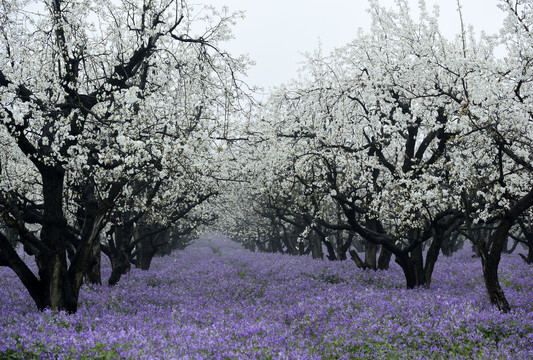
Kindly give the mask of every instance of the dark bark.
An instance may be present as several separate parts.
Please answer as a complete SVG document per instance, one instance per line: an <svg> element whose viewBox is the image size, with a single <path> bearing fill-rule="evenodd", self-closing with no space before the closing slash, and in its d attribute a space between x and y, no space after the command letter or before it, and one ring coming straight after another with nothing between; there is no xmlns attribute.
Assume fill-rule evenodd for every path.
<svg viewBox="0 0 533 360"><path fill-rule="evenodd" d="M269 241L267 245L267 252L278 253L283 253L283 247L281 239L280 241L281 236L279 236L279 232L277 232L272 236L271 236Z"/></svg>
<svg viewBox="0 0 533 360"><path fill-rule="evenodd" d="M479 239L477 242L477 247L479 251L482 262L482 267L484 280L487 292L490 302L504 312L510 312L510 305L506 298L505 294L499 282L498 271L499 262L501 257L501 251L497 254L490 249L486 244L484 239ZM503 227L502 227L500 231L504 231ZM493 240L492 245L496 244Z"/></svg>
<svg viewBox="0 0 533 360"><path fill-rule="evenodd" d="M346 255L352 243L354 237L354 233L349 231L347 239L344 242L343 239L342 232L340 233L337 239L337 255L338 259L342 261L347 259L347 255Z"/></svg>
<svg viewBox="0 0 533 360"><path fill-rule="evenodd" d="M485 282L487 292L489 296L491 303L497 306L501 311L506 312L510 312L510 305L501 286L499 282L498 273L498 269L499 259L489 256L488 257L482 256L482 262L483 274Z"/></svg>
<svg viewBox="0 0 533 360"><path fill-rule="evenodd" d="M16 232L12 229L8 227L3 228L3 230L0 226L1 231L3 231L4 236L8 239L9 243L14 247L15 247L17 243L19 238ZM0 220L0 225L1 223L1 218Z"/></svg>
<svg viewBox="0 0 533 360"><path fill-rule="evenodd" d="M122 185L116 182L111 188L109 194L109 198L99 203L95 197L93 185L87 186L84 192L84 214L83 225L81 231L81 240L71 261L72 263L69 272L79 289L85 279L92 283L101 283L100 270L100 233L107 221L106 217L113 201L120 192Z"/></svg>
<svg viewBox="0 0 533 360"><path fill-rule="evenodd" d="M326 256L328 260L333 261L337 260L337 256L334 245L328 238L328 237L324 230L320 227L314 227L314 232L311 233L310 240L313 246L312 255L314 259L323 258L322 245L326 246L327 254Z"/></svg>
<svg viewBox="0 0 533 360"><path fill-rule="evenodd" d="M486 246L484 242L481 241L477 244L480 249L482 260L483 273L487 292L490 300L492 304L498 307L502 312L510 312L510 305L505 296L498 279L498 268L504 246L508 238L510 229L521 215L528 209L533 206L533 187L528 193L513 204L510 209L506 211L499 223L494 233L490 247Z"/></svg>
<svg viewBox="0 0 533 360"><path fill-rule="evenodd" d="M16 274L26 288L39 309L45 309L48 305L46 299L42 296L45 291L43 284L20 258L12 246L2 232L0 232L0 265L10 267Z"/></svg>
<svg viewBox="0 0 533 360"><path fill-rule="evenodd" d="M356 219L356 212L348 206L343 206L346 216L351 227L356 232L368 242L381 247L380 261L378 263L380 269L386 269L390 261L390 257L394 254L395 260L401 267L405 276L407 288L412 288L420 286L429 286L431 282L431 276L433 272L434 265L438 258L438 254L442 245L443 237L437 238L437 241L433 241L428 251L429 257L424 265L423 252L423 245L431 239L435 240L435 233L437 232L445 237L459 226L463 221L463 214L453 211L443 212L437 215L433 221L423 230L417 229L410 230L405 243L397 245L394 238L390 236L379 222L366 222L366 226L362 226ZM361 261L356 254L352 254L352 259L360 266ZM377 267L373 264L368 264L365 260L364 267L374 265L374 270ZM375 260L375 252L373 257Z"/></svg>
<svg viewBox="0 0 533 360"><path fill-rule="evenodd" d="M268 250L267 245L268 245L270 241L269 240L267 235L266 237L268 238L265 240L263 240L263 235L262 237L260 233L259 235L259 231L258 229L258 234L255 245L256 245L259 252L268 252Z"/></svg>
<svg viewBox="0 0 533 360"><path fill-rule="evenodd" d="M39 277L42 284L42 299L38 302L53 309L63 309L69 312L75 312L77 309L77 301L79 288L76 288L76 284L68 274L68 269L66 253L68 240L66 236L68 232L66 221L63 212L62 204L64 173L63 169L48 167L42 167L40 170L42 175L44 204L43 215L43 223L41 231L40 238L44 245L50 249L50 254L40 253L36 255L36 260L39 270Z"/></svg>
<svg viewBox="0 0 533 360"><path fill-rule="evenodd" d="M23 218L19 216L23 208L12 207L8 217L10 221L9 226L16 231L28 254L34 255L38 270L38 277L32 278L31 271L25 270L22 261L16 252L8 250L5 246L1 247L4 254L9 254L10 259L5 263L12 268L26 287L39 309L51 308L58 310L65 310L72 313L76 311L79 293L89 263L90 251L98 236L99 231L105 222L105 214L108 208L110 198L103 202L104 207L99 207L95 199L91 204L86 204L86 216L83 221L83 227L80 234L68 225L63 210L63 198L64 172L61 166L48 166L35 162L41 175L42 184L43 202L39 209L40 214L34 214L30 217L41 225L39 238L32 234L26 229ZM70 257L67 261L67 253Z"/></svg>
<svg viewBox="0 0 533 360"><path fill-rule="evenodd" d="M298 237L302 230L293 226L283 226L283 235L282 239L287 249L287 253L288 253L292 255L298 255L298 251L296 241Z"/></svg>
<svg viewBox="0 0 533 360"><path fill-rule="evenodd" d="M432 241L426 254L425 267L424 265L426 287L430 287L435 264L437 261L443 245L445 241L451 239L451 235L463 222L463 218L461 217L452 216L447 219L443 219L440 221L434 222L432 233Z"/></svg>
<svg viewBox="0 0 533 360"><path fill-rule="evenodd" d="M144 254L146 255L142 257L137 259L136 259L135 263L137 268L138 268L145 271L150 269L151 263L156 252L155 251L151 251L149 252L145 251Z"/></svg>
<svg viewBox="0 0 533 360"><path fill-rule="evenodd" d="M351 260L354 261L357 267L362 269L366 269L366 265L364 261L361 259L356 250L350 250L349 252L351 256Z"/></svg>
<svg viewBox="0 0 533 360"><path fill-rule="evenodd" d="M90 258L88 262L88 269L86 275L86 282L93 284L101 284L101 246L99 241L96 241L93 246L91 251Z"/></svg>
<svg viewBox="0 0 533 360"><path fill-rule="evenodd" d="M411 289L422 286L426 285L425 273L423 268L422 251L420 244L413 250L411 254L405 253L395 254L395 261L399 264L403 271L405 276L407 289Z"/></svg>
<svg viewBox="0 0 533 360"><path fill-rule="evenodd" d="M149 270L152 261L154 257L160 248L170 243L170 230L163 228L161 231L154 234L149 234L137 242L136 261L136 267L145 270ZM147 230L149 231L152 229L148 228Z"/></svg>
<svg viewBox="0 0 533 360"><path fill-rule="evenodd" d="M508 254L512 254L516 249L519 243L518 241L514 241L512 246L509 249L506 245L503 251L504 253Z"/></svg>
<svg viewBox="0 0 533 360"><path fill-rule="evenodd" d="M304 242L299 242L298 245L298 254L301 255L305 255L306 251L306 248Z"/></svg>
<svg viewBox="0 0 533 360"><path fill-rule="evenodd" d="M432 276L435 264L438 259L442 244L446 235L442 231L442 229L435 229L433 239L429 248L426 254L425 269L424 267L425 275L425 286L429 288L431 284Z"/></svg>
<svg viewBox="0 0 533 360"><path fill-rule="evenodd" d="M527 254L519 254L525 262L529 264L533 264L533 223L530 217L527 224L522 219L517 219L525 239L525 243L528 248Z"/></svg>
<svg viewBox="0 0 533 360"><path fill-rule="evenodd" d="M459 232L454 233L456 234L452 234L449 236L445 237L441 247L441 251L443 255L448 257L452 256L455 252L462 248L463 242L462 244L462 240L459 239Z"/></svg>
<svg viewBox="0 0 533 360"><path fill-rule="evenodd" d="M481 257L481 253L478 246L476 245L477 241L484 241L484 239L480 239L482 240L473 240L472 246L472 250L473 254L472 253L472 258L479 258Z"/></svg>
<svg viewBox="0 0 533 360"><path fill-rule="evenodd" d="M324 253L323 255L322 247L322 243L318 236L314 233L311 233L311 235L309 238L310 245L311 249L311 252L313 259L323 259Z"/></svg>
<svg viewBox="0 0 533 360"><path fill-rule="evenodd" d="M389 269L391 257L392 257L392 253L390 251L383 247L381 247L380 256L379 254L378 263L378 270L385 270Z"/></svg>
<svg viewBox="0 0 533 360"><path fill-rule="evenodd" d="M119 89L131 88L135 78L141 77L139 86L143 89L147 79L138 73L148 68L147 61L155 53L158 40L163 34L158 32L150 35L148 41L135 45L129 57L117 56L110 61L116 61L107 77L97 79L98 83L112 86L98 86L93 92L86 94L81 91L79 75L82 69L83 51L70 51L68 21L64 21L64 8L60 1L51 1L49 5L53 31L48 32L50 44L57 46L54 61L56 72L48 75L54 77L61 86L60 96L54 96L54 89L42 95L27 87L33 80L26 84L9 79L0 69L0 87L16 86L16 100L30 105L30 109L35 108L45 122L43 127L35 129L30 127L35 112L29 112L22 124L18 122L9 107L4 108L1 115L4 128L11 133L21 151L40 173L42 186L43 206L37 211L30 207L22 209L25 217L41 218L31 223L40 224L40 237L28 235L26 230L17 223L10 227L16 229L26 249L34 255L38 268L38 276L32 275L18 255L4 243L5 236L0 236L0 262L12 268L19 277L40 309L49 308L75 312L80 288L86 275L90 257L97 249L98 234L105 223L105 216L112 204L112 199L106 199L99 207L93 198L86 205L85 218L81 229L70 228L63 213L63 191L65 171L61 157L67 157L78 136L84 136L84 127L93 108L103 99L114 101L114 92ZM56 128L66 120L69 124L63 128L68 136L57 137ZM182 16L164 32L171 34L181 21ZM205 44L205 40L176 38L175 40ZM52 152L51 143L60 144L58 151L61 156L57 157L56 149ZM100 133L97 125L90 132ZM94 122L104 125L108 119ZM90 83L96 79L85 79ZM70 262L66 259L69 254Z"/></svg>
<svg viewBox="0 0 533 360"><path fill-rule="evenodd" d="M133 234L133 226L114 226L113 237L109 239L109 256L112 270L107 283L111 286L116 285L119 281L122 275L126 274L131 268L130 258L131 252L129 249L130 244Z"/></svg>
<svg viewBox="0 0 533 360"><path fill-rule="evenodd" d="M388 270L392 254L391 252L382 247L381 246L380 253L377 263L377 267L373 267L365 261L362 260L355 249L350 250L349 252L351 256L351 260L354 261L357 267L362 269L381 270Z"/></svg>
<svg viewBox="0 0 533 360"><path fill-rule="evenodd" d="M365 244L365 261L366 267L373 270L377 270L377 258L376 260L377 255L378 247L377 245L365 240L364 242Z"/></svg>
<svg viewBox="0 0 533 360"><path fill-rule="evenodd" d="M331 261L335 261L338 259L336 253L334 245L331 242L331 241L323 239L322 241L324 245L325 245L328 252L327 259Z"/></svg>

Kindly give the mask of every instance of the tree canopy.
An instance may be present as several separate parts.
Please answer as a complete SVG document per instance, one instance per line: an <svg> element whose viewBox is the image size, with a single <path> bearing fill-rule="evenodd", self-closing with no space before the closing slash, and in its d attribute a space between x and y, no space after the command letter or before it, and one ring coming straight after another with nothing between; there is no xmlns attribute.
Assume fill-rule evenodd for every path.
<svg viewBox="0 0 533 360"><path fill-rule="evenodd" d="M0 232L0 265L12 267L39 306L76 311L79 289L102 251L109 256L114 269L109 284L115 283L132 263L147 268L153 255L174 236L187 238L203 224L209 224L255 249L301 254L344 260L349 252L359 267L386 269L392 256L404 272L407 287L430 286L433 267L445 242L456 236L470 239L479 250L490 300L502 310L510 310L498 280L498 264L507 239L519 225L528 233L523 217L533 204L532 0L500 0L500 6L508 15L499 36L477 36L461 27L453 40L441 35L437 12L429 11L422 0L416 17L405 0L398 0L392 10L370 1L371 29L359 32L352 42L325 56L321 51L308 55L303 77L275 89L267 101L259 107L242 78L249 60L226 53L222 43L231 38L231 27L240 14L220 13L176 0L71 2L55 1L4 1L1 6L0 105L0 219L37 263L38 275L24 262L5 232ZM365 247L365 261L358 256L356 244ZM496 57L496 49L504 48L504 55Z"/></svg>

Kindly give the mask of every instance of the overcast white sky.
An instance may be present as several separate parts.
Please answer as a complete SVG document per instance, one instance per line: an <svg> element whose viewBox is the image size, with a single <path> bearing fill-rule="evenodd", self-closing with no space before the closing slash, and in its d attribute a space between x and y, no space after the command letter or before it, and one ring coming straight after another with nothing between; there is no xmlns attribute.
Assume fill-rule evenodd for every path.
<svg viewBox="0 0 533 360"><path fill-rule="evenodd" d="M324 54L355 39L357 28L367 29L371 23L367 11L368 5L367 0L194 0L190 3L210 4L219 9L226 5L231 10L244 10L247 18L238 22L234 29L235 39L225 47L233 54L247 54L257 63L249 72L249 82L262 87L266 90L294 78L303 59L302 53L316 50L320 41ZM495 33L500 29L503 19L503 13L497 7L498 0L461 0L465 23L473 25L477 32L483 30L489 33ZM439 4L441 16L441 28L446 35L452 36L460 31L460 26L456 0L426 0L429 10L435 4ZM409 0L412 9L418 9L418 0ZM393 4L394 0L381 0L380 3L389 6Z"/></svg>

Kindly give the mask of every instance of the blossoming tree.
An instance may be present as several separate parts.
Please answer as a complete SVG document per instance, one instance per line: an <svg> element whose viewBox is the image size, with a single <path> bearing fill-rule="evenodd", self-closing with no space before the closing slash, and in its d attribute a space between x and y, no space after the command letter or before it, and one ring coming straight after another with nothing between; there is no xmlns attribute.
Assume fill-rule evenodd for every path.
<svg viewBox="0 0 533 360"><path fill-rule="evenodd" d="M439 235L459 224L460 216L455 210L459 199L449 190L446 149L448 142L459 131L453 127L453 120L461 117L462 105L448 93L453 88L455 98L463 97L464 90L454 88L461 75L441 66L444 59L458 57L454 45L440 35L436 18L422 8L420 22L413 20L405 2L401 2L397 12L389 11L376 4L372 5L373 26L370 33L361 35L350 44L325 59L320 53L311 56L308 63L309 79L280 90L273 99L271 118L267 118L277 143L285 148L279 152L294 154L288 159L294 164L275 164L276 169L290 169L306 188L305 195L321 199L318 207L325 209L328 202L334 201L344 214L344 220L332 224L325 211L315 211L313 223L336 229L342 228L356 232L368 241L393 253L405 273L408 287L429 284L433 265L438 255L443 238ZM431 240L432 245L425 264L422 258L422 243Z"/></svg>
<svg viewBox="0 0 533 360"><path fill-rule="evenodd" d="M40 308L51 307L75 312L80 287L87 269L89 255L111 215L133 201L133 212L144 213L143 209L163 200L196 199L200 194L185 194L186 188L173 187L193 163L195 168L208 168L214 138L227 127L228 114L239 110L240 82L236 77L244 65L244 59L233 59L219 47L219 42L228 39L235 16L208 10L196 11L183 1L146 1L142 2L114 1L72 2L55 0L47 2L6 1L1 4L0 77L0 141L4 150L0 162L0 212L5 223L17 232L27 252L35 256L39 274L35 275L1 234L0 239L0 265L12 267Z"/></svg>
<svg viewBox="0 0 533 360"><path fill-rule="evenodd" d="M511 308L498 281L498 265L513 226L522 225L522 229L528 231L522 218L533 205L533 117L532 106L533 54L531 50L533 45L533 2L529 0L501 0L500 7L507 15L499 37L487 40L504 48L505 54L502 58L495 58L488 53L483 58L471 50L466 52L463 63L465 74L462 81L468 92L463 111L462 131L469 136L454 137L451 158L454 178L462 190L462 203L468 226L474 228L489 228L486 238L472 237L480 252L486 286L491 302L506 312Z"/></svg>
<svg viewBox="0 0 533 360"><path fill-rule="evenodd" d="M437 14L430 14L420 1L420 18L414 20L406 1L398 1L396 10L388 10L371 1L372 26L369 33L360 33L354 41L326 57L319 53L310 55L306 68L307 76L279 89L271 98L268 112L258 117L256 127L262 129L260 137L267 145L259 158L265 163L254 184L256 193L290 200L293 215L298 207L311 209L298 214L311 217L306 226L310 229L319 225L335 229L348 229L394 254L396 262L403 268L408 288L428 284L443 241L461 226L470 230L482 227L486 230L494 227L489 239L474 239L480 248L488 294L492 302L504 311L510 309L498 283L497 270L502 250L510 229L532 204L531 167L532 132L531 113L531 1L504 1L500 3L509 15L501 35L476 37L462 28L455 39L449 40L440 34ZM332 200L341 208L344 216L342 221L332 222L328 207ZM501 61L494 55L497 45L507 46L507 57ZM430 244L424 260L422 249L423 243Z"/></svg>

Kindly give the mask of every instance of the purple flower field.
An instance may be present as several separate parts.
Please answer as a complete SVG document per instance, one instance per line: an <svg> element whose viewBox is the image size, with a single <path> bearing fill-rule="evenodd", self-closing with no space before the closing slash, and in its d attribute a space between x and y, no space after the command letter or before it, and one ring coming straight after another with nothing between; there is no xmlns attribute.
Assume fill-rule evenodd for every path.
<svg viewBox="0 0 533 360"><path fill-rule="evenodd" d="M500 279L513 309L511 313L503 314L489 304L482 279L480 260L471 258L471 253L465 249L451 258L441 257L437 263L431 289L406 290L401 269L393 263L389 271L372 272L357 269L352 261L333 262L284 255L246 252L229 240L204 238L185 250L155 260L150 271L133 270L114 287L100 286L84 286L81 291L79 311L73 315L51 311L39 312L11 269L0 267L0 358L15 359L348 359L533 359L533 268L524 263L517 254L504 255L500 269ZM106 263L103 269L104 280L110 272Z"/></svg>

